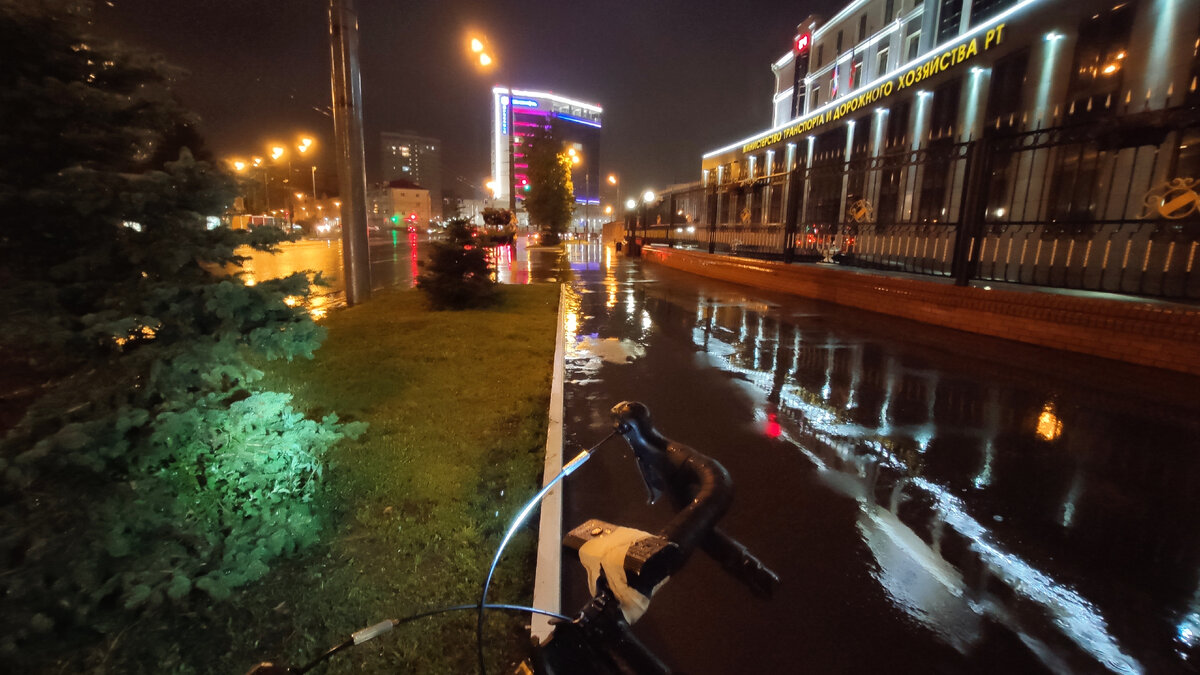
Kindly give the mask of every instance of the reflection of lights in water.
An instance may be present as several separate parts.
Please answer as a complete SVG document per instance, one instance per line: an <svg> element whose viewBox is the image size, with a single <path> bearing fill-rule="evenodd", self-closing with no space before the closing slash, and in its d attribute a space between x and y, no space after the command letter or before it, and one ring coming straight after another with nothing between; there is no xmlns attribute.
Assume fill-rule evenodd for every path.
<svg viewBox="0 0 1200 675"><path fill-rule="evenodd" d="M1200 645L1200 611L1193 612L1185 616L1178 626L1176 639L1186 647L1190 649ZM1183 654L1184 658L1188 658L1187 654Z"/></svg>
<svg viewBox="0 0 1200 675"><path fill-rule="evenodd" d="M1053 402L1047 402L1044 406L1042 411L1039 415L1037 423L1036 432L1038 436L1047 441L1052 441L1056 439L1061 435L1063 426L1061 421L1055 413L1055 407Z"/></svg>
<svg viewBox="0 0 1200 675"><path fill-rule="evenodd" d="M1060 516L1060 524L1064 527L1071 527L1076 509L1076 505L1083 490L1084 479L1077 470L1073 478L1072 482L1062 508Z"/></svg>
<svg viewBox="0 0 1200 675"><path fill-rule="evenodd" d="M649 331L652 326L652 321L649 312L646 310L642 310L641 324L643 331Z"/></svg>
<svg viewBox="0 0 1200 675"><path fill-rule="evenodd" d="M972 542L970 546L991 575L1021 597L1042 607L1056 629L1103 665L1118 673L1144 673L1142 664L1122 650L1096 607L1081 595L1031 566L1017 555L1006 552L993 542L993 533L969 515L963 502L944 488L920 476L912 476L907 488L925 493L935 503L942 522ZM822 405L805 400L803 389L789 385L780 392L780 409L796 411L806 424L805 434L836 452L844 464L856 450L869 450L874 457L865 458L903 471L908 466L889 450L886 442L874 441L864 436L870 431L843 421ZM812 441L795 438L785 429L780 433L817 466L823 479L866 505L867 498L874 504L873 493L862 477L846 468L838 470L815 454ZM926 607L927 592L912 593L905 576L901 585L888 583L889 594L898 590L913 603L902 606L923 621L939 621L939 633L953 644L971 633L946 634L942 620L954 614L939 600L939 606ZM973 611L985 613L992 619L1012 629L1048 665L1056 664L1056 658L1035 636L1027 634L1005 607L985 603L968 605ZM745 375L748 381L763 384L760 374L738 366L732 357L736 349L713 336L706 352L726 370ZM919 542L908 526L897 520L892 532L882 533L894 541L889 546L902 546L904 541ZM1200 615L1193 613L1178 628L1179 639L1196 640L1200 630ZM894 389L895 377L893 359L887 358L888 401ZM887 404L885 400L876 436L883 436ZM937 565L948 565L943 558L931 549L925 552ZM692 336L698 346L705 331L695 327ZM954 596L954 584L948 584L945 589ZM984 471L990 474L990 454ZM955 578L942 576L941 581L948 582ZM871 545L878 561L881 554Z"/></svg>
<svg viewBox="0 0 1200 675"><path fill-rule="evenodd" d="M310 316L315 320L319 320L327 316L330 301L328 296L310 296L308 306Z"/></svg>
<svg viewBox="0 0 1200 675"><path fill-rule="evenodd" d="M995 451L993 439L989 438L985 440L984 455L984 465L973 481L973 485L978 489L982 489L990 485L992 478L992 468Z"/></svg>
<svg viewBox="0 0 1200 675"><path fill-rule="evenodd" d="M766 436L773 439L778 438L781 434L781 427L778 421L778 415L774 412L768 413L765 428L765 432Z"/></svg>
<svg viewBox="0 0 1200 675"><path fill-rule="evenodd" d="M410 256L410 287L415 287L419 276L418 249L417 234L414 232L409 234Z"/></svg>
<svg viewBox="0 0 1200 675"><path fill-rule="evenodd" d="M574 309L570 309L566 315L564 325L564 329L567 339L574 339L578 328L578 317Z"/></svg>

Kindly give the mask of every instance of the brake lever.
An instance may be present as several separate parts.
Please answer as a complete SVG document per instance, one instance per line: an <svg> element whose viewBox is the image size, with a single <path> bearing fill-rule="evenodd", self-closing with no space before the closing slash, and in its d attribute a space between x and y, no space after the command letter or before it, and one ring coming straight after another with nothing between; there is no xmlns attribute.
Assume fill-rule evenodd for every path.
<svg viewBox="0 0 1200 675"><path fill-rule="evenodd" d="M615 425L616 431L621 434L633 452L635 457L637 467L647 493L648 503L652 505L658 501L667 488L666 480L659 468L656 458L652 457L649 443L640 434L634 425L619 420Z"/></svg>

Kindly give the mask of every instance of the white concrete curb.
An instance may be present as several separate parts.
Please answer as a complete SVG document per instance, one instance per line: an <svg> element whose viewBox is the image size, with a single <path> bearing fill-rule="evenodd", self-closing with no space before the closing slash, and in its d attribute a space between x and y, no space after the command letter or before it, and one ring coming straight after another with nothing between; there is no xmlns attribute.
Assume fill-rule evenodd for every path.
<svg viewBox="0 0 1200 675"><path fill-rule="evenodd" d="M533 601L533 607L554 612L561 612L562 488L561 482L548 492L541 503ZM556 338L545 458L542 485L554 478L562 469L564 403L563 398L565 346L565 318L566 282L560 288ZM542 643L551 633L550 618L543 615L532 615L530 627L532 639Z"/></svg>

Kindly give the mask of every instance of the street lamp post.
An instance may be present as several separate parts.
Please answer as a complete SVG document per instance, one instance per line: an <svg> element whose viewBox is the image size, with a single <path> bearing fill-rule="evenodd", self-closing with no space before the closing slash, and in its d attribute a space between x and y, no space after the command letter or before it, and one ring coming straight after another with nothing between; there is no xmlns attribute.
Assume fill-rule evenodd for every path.
<svg viewBox="0 0 1200 675"><path fill-rule="evenodd" d="M362 125L362 96L358 60L357 19L352 0L330 0L329 10L331 49L331 89L340 195L345 205L341 212L345 282L347 304L351 306L371 298L371 286L366 218L366 189L364 147Z"/></svg>

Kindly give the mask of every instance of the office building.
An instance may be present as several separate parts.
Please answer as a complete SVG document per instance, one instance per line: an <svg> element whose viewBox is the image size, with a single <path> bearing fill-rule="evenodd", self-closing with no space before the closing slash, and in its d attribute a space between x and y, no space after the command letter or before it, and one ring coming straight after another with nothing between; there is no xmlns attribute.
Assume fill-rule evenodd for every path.
<svg viewBox="0 0 1200 675"><path fill-rule="evenodd" d="M410 133L399 133L383 132L381 136L381 177L384 182L399 180L412 182L428 190L432 217L439 219L442 215L442 177L441 144L439 139L421 136Z"/></svg>
<svg viewBox="0 0 1200 675"><path fill-rule="evenodd" d="M556 135L565 147L574 149L581 159L572 174L576 206L573 229L594 229L603 219L599 198L601 182L599 148L603 112L601 107L551 93L496 87L493 91L493 128L491 150L491 175L496 184L496 196L501 203L509 203L510 190L514 190L518 209L528 187L527 156L530 148L529 141L539 127L554 127Z"/></svg>

